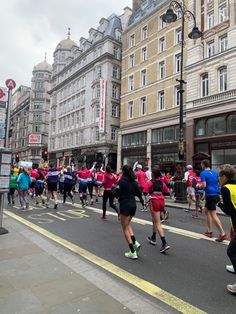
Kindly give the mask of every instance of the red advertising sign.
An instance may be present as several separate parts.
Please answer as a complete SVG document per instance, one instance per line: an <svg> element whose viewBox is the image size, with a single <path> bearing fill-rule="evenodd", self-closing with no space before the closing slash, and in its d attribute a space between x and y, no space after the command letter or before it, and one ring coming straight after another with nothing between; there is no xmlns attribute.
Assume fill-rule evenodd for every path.
<svg viewBox="0 0 236 314"><path fill-rule="evenodd" d="M106 81L103 79L101 79L100 82L100 92L101 90L100 97L100 116L99 127L99 131L100 133L104 133L105 131L105 118L106 100Z"/></svg>
<svg viewBox="0 0 236 314"><path fill-rule="evenodd" d="M41 144L41 134L30 134L29 137L29 144Z"/></svg>
<svg viewBox="0 0 236 314"><path fill-rule="evenodd" d="M5 84L6 86L9 90L13 90L16 86L16 84L14 80L11 79L7 79L9 80L6 80Z"/></svg>
<svg viewBox="0 0 236 314"><path fill-rule="evenodd" d="M0 103L6 103L7 101L7 89L4 87L0 87Z"/></svg>

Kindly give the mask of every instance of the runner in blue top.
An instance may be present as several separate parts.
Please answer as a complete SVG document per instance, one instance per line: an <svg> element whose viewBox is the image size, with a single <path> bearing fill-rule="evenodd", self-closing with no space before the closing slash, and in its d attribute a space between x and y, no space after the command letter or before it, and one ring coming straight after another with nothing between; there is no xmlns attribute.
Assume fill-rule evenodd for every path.
<svg viewBox="0 0 236 314"><path fill-rule="evenodd" d="M219 186L218 173L214 170L210 169L210 161L208 160L203 160L201 164L203 170L200 175L201 179L201 184L200 182L201 187L205 189L206 197L206 202L205 207L207 219L207 230L204 235L211 238L213 236L212 227L212 220L219 231L221 233L220 234L216 241L221 242L227 239L227 237L223 228L221 222L216 213L216 206L220 201L220 193Z"/></svg>

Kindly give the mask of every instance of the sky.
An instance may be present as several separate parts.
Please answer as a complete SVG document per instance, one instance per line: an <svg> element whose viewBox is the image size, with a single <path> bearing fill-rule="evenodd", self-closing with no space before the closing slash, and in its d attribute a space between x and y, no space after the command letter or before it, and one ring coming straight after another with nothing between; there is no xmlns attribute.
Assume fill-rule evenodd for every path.
<svg viewBox="0 0 236 314"><path fill-rule="evenodd" d="M96 28L99 24L99 20L103 17L107 17L113 13L120 15L123 13L123 9L127 6L132 7L132 0L39 0L1 0L0 36L1 40L0 49L0 86L5 86L5 81L10 78L15 80L18 88L22 84L30 87L33 67L44 60L45 51L47 54L47 61L52 64L53 58L53 53L58 43L67 37L68 27L71 27L71 39L78 44L80 37L88 38L88 32L91 27Z"/></svg>

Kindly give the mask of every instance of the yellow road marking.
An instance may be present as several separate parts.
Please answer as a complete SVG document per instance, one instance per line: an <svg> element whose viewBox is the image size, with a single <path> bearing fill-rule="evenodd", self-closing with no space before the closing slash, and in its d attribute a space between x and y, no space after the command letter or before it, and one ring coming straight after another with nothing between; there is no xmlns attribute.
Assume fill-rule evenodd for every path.
<svg viewBox="0 0 236 314"><path fill-rule="evenodd" d="M182 313L187 314L207 314L207 313L196 307L186 302L151 283L138 277L107 261L72 243L42 228L13 213L5 209L5 214L14 219L22 223L28 227L34 230L57 243L65 247L71 251L78 254L87 260L111 273L116 276L122 279L128 283L134 286L153 297L161 301L171 307Z"/></svg>

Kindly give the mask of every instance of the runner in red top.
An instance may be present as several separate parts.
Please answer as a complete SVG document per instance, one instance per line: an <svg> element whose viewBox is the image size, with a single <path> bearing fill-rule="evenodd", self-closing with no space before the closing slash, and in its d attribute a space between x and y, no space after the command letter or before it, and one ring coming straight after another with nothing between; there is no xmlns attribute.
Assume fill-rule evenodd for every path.
<svg viewBox="0 0 236 314"><path fill-rule="evenodd" d="M144 188L144 195L148 195L148 197L150 204L150 208L152 216L153 226L153 234L152 236L147 238L148 242L153 245L156 245L156 233L157 231L162 241L162 245L160 251L161 253L165 253L170 247L167 243L165 239L164 232L161 224L160 213L165 210L164 209L165 205L164 197L164 193L168 193L168 189L166 185L162 179L162 175L160 169L159 171L159 167L153 167L152 172L152 180L147 182Z"/></svg>
<svg viewBox="0 0 236 314"><path fill-rule="evenodd" d="M137 167L138 171L135 173L137 177L138 185L143 192L143 190L144 188L147 180L147 176L145 172L142 169L142 165L138 164Z"/></svg>
<svg viewBox="0 0 236 314"><path fill-rule="evenodd" d="M102 164L102 167L97 169L97 171L95 177L96 181L95 182L96 200L97 203L98 201L98 197L101 197L102 195L102 185L104 181L104 175L105 171L102 170L103 166Z"/></svg>

